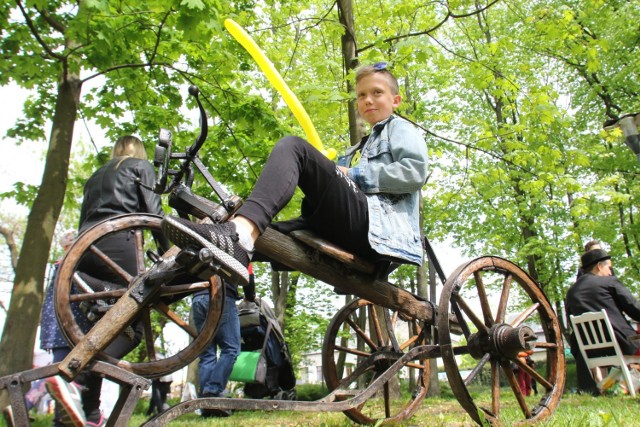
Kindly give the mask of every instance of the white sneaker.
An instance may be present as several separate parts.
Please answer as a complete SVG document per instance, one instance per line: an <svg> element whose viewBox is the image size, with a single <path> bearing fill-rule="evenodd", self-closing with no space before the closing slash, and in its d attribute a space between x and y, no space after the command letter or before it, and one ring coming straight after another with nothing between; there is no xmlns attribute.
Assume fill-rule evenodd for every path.
<svg viewBox="0 0 640 427"><path fill-rule="evenodd" d="M3 410L3 415L8 426L10 427L14 427L15 425L12 408L11 406L6 406Z"/></svg>
<svg viewBox="0 0 640 427"><path fill-rule="evenodd" d="M86 423L86 419L82 405L82 400L79 388L73 383L69 383L58 376L54 376L46 379L46 386L47 390L53 399L61 405L63 414L60 422L67 426L84 427Z"/></svg>

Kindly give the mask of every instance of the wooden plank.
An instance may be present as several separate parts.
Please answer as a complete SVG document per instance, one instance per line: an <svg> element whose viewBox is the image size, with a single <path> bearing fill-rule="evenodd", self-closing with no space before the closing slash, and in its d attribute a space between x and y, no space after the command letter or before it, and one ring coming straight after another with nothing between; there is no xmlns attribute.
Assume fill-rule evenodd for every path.
<svg viewBox="0 0 640 427"><path fill-rule="evenodd" d="M374 264L346 251L332 243L314 234L308 230L295 230L289 234L312 248L321 252L359 271L370 274L375 273L376 269L375 264Z"/></svg>
<svg viewBox="0 0 640 427"><path fill-rule="evenodd" d="M256 250L271 259L288 267L301 272L333 286L346 293L356 295L378 305L395 310L415 318L424 320L431 324L435 323L435 314L430 304L417 296L388 282L376 279L374 275L364 273L348 266L320 252L316 252L317 257L310 255L307 245L297 240L268 227L256 242Z"/></svg>

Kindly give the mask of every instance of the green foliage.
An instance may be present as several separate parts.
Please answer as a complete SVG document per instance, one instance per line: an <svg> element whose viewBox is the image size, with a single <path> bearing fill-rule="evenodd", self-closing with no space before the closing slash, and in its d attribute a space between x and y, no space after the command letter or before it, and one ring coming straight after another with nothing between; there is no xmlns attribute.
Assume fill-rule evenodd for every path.
<svg viewBox="0 0 640 427"><path fill-rule="evenodd" d="M29 207L33 202L36 196L38 189L38 187L20 182L16 182L14 185L14 190L3 193L0 194L0 199L13 199L17 204Z"/></svg>
<svg viewBox="0 0 640 427"><path fill-rule="evenodd" d="M332 315L335 313L335 303L331 288L325 285L321 285L314 279L301 276L298 283L298 296L295 304L288 304L286 316L285 333L294 366L298 368L304 353L321 350L325 332Z"/></svg>
<svg viewBox="0 0 640 427"><path fill-rule="evenodd" d="M302 384L296 386L296 390L297 400L302 401L314 401L319 400L326 396L328 392L327 387L323 384Z"/></svg>
<svg viewBox="0 0 640 427"><path fill-rule="evenodd" d="M596 237L610 248L619 275L632 290L638 291L640 230L636 220L640 189L636 179L640 165L615 132L602 132L602 121L626 111L640 111L638 23L640 12L635 2L590 0L580 1L499 1L477 15L468 15L483 6L469 1L427 4L411 0L400 2L381 2L374 7L355 1L355 35L358 59L362 64L385 59L400 79L403 102L400 111L426 128L433 172L424 190L424 232L432 240L450 240L469 257L490 254L506 257L526 268L552 301L561 301L574 276L583 242ZM0 5L0 47L4 60L0 65L0 85L14 82L32 91L20 119L7 134L14 141L44 141L54 108L58 80L63 69L79 70L85 88L78 106L81 116L100 125L112 141L123 133L138 133L152 147L160 127L173 130L175 152L192 144L197 132L194 103L186 96L188 84L198 84L209 116L209 139L199 155L216 179L234 194L247 197L275 141L286 134L304 135L295 119L243 48L223 30L222 19L231 16L251 33L306 108L326 146L340 151L349 145L347 111L353 72L344 69L341 39L344 33L334 1L294 2L246 1L227 3L210 0L148 0L127 3L104 0L81 2L40 2L42 13L30 2L21 15L13 2ZM302 277L287 313L286 332L296 362L304 351L319 347L332 310L328 287ZM62 221L75 225L84 181L104 159L82 152L72 160ZM13 190L2 195L27 206L33 202L37 189L17 182ZM289 219L299 213L300 193L276 219ZM413 269L399 269L393 279L412 287ZM204 197L215 197L199 177L193 190Z"/></svg>

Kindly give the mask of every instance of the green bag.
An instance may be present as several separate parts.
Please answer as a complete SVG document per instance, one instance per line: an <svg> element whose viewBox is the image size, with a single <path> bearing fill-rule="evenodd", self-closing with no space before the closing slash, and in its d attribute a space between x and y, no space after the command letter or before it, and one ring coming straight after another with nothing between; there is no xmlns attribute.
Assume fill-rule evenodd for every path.
<svg viewBox="0 0 640 427"><path fill-rule="evenodd" d="M239 353L229 378L232 381L248 383L257 383L264 384L266 377L267 366L265 357L262 351L245 351Z"/></svg>

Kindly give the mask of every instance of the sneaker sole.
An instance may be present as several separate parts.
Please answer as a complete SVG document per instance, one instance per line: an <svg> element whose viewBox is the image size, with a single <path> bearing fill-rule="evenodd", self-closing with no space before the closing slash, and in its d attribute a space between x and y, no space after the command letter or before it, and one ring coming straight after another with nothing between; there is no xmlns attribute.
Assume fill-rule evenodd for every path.
<svg viewBox="0 0 640 427"><path fill-rule="evenodd" d="M84 414L80 413L73 403L70 405L66 402L73 402L74 398L71 395L66 385L61 385L56 381L65 381L54 377L51 377L46 379L46 388L53 399L61 405L65 414L69 417L74 426L79 427L84 427L86 422Z"/></svg>
<svg viewBox="0 0 640 427"><path fill-rule="evenodd" d="M190 245L193 245L210 250L215 260L221 264L219 271L229 279L232 283L244 286L249 283L249 276L247 268L244 266L231 255L214 245L199 234L170 217L165 217L162 222L162 230L165 235L180 248L184 248Z"/></svg>

